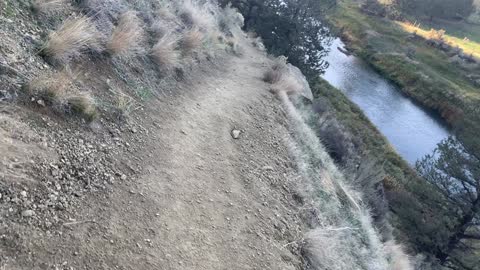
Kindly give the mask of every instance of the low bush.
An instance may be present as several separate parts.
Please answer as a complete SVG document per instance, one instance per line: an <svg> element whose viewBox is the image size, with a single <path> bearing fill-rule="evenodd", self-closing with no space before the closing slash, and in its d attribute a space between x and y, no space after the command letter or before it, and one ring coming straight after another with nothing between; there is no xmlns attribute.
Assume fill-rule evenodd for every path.
<svg viewBox="0 0 480 270"><path fill-rule="evenodd" d="M101 50L102 46L100 40L101 36L93 23L88 17L84 16L76 18L70 18L66 20L60 28L49 35L48 40L44 45L41 52L53 60L63 63L66 63L75 57L79 56L87 50Z"/></svg>
<svg viewBox="0 0 480 270"><path fill-rule="evenodd" d="M120 16L118 23L113 32L107 45L107 49L111 54L120 56L124 57L128 57L136 55L142 51L142 44L144 40L144 32L142 28L141 22L134 11L127 11Z"/></svg>
<svg viewBox="0 0 480 270"><path fill-rule="evenodd" d="M32 8L34 12L41 14L50 14L61 11L67 10L71 7L68 0L34 0L32 4Z"/></svg>
<svg viewBox="0 0 480 270"><path fill-rule="evenodd" d="M178 37L172 34L168 34L163 37L155 44L151 50L150 54L153 59L158 65L161 70L166 71L171 71L175 69L179 65L180 59L180 54L177 49L178 45Z"/></svg>
<svg viewBox="0 0 480 270"><path fill-rule="evenodd" d="M80 93L74 94L66 97L66 101L67 109L69 113L77 114L81 116L90 121L91 121L97 117L97 112L95 102L93 98L90 94L86 93Z"/></svg>
<svg viewBox="0 0 480 270"><path fill-rule="evenodd" d="M197 29L194 28L189 30L184 33L180 41L179 45L182 50L185 54L189 54L197 50L202 47L204 37L203 33Z"/></svg>
<svg viewBox="0 0 480 270"><path fill-rule="evenodd" d="M69 88L72 84L72 75L66 71L57 72L53 74L45 75L36 78L31 81L24 87L25 91L29 98L36 100L39 100L40 104L44 103L51 106L57 106L63 103L64 97Z"/></svg>

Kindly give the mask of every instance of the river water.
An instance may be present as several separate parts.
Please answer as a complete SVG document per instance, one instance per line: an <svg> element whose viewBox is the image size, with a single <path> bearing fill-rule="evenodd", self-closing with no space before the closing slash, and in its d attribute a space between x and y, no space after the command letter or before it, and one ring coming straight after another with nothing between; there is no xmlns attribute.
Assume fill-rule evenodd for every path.
<svg viewBox="0 0 480 270"><path fill-rule="evenodd" d="M331 64L323 76L328 82L342 91L349 99L360 107L371 121L387 138L401 156L411 164L415 164L416 160L432 152L440 141L449 136L449 131L439 118L425 110L403 95L397 87L381 76L360 59L354 56L348 56L336 49L345 45L337 38L332 44L330 52L326 59Z"/></svg>

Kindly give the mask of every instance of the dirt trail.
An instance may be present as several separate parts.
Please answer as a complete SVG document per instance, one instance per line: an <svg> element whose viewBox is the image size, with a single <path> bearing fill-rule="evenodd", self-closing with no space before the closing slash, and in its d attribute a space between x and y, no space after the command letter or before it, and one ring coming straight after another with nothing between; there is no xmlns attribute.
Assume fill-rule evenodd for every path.
<svg viewBox="0 0 480 270"><path fill-rule="evenodd" d="M301 237L302 223L289 187L294 174L284 141L287 133L285 118L279 101L268 91L268 87L260 78L265 66L266 56L247 45L244 56L231 59L222 70L203 72L178 88L183 95L167 104L152 101L142 114L136 117L149 135L143 148L126 159L137 160L143 169L136 180L117 186L110 195L96 195L84 200L76 217L77 222L64 227L62 235L45 237L40 233L32 235L31 245L36 253L21 257L30 268L55 267L67 269L298 269L301 264L296 244L291 242ZM239 139L234 139L231 134L232 129L242 130Z"/></svg>

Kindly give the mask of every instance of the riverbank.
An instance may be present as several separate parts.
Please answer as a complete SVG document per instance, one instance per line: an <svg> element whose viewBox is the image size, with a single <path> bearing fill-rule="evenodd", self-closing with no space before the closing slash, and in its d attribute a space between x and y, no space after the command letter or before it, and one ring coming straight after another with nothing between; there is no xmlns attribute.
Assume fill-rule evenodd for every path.
<svg viewBox="0 0 480 270"><path fill-rule="evenodd" d="M362 177L369 178L381 176L376 186L372 183L370 197L365 198L372 209L378 228L388 231L390 229L384 227L384 220L391 224L395 238L406 245L411 253L423 253L428 257L441 248L441 243L434 240L443 238L448 235L448 221L446 211L440 207L438 194L416 172L393 148L388 141L372 123L359 107L352 102L345 95L322 78L319 78L311 82L311 87L315 97L314 106L319 103L328 108L324 112L313 115L311 122L315 123L317 132L327 146L332 144L329 140L331 130L322 130L322 126L326 126L325 122L326 114L339 123L343 134L334 134L332 141L341 140L342 148L350 147L354 148L346 154L348 160L344 161L347 167L357 166L357 168L368 167L361 169L355 169L350 173L354 175L363 170L365 171ZM380 200L384 195L387 201L385 205ZM436 220L435 224L431 224L429 220Z"/></svg>
<svg viewBox="0 0 480 270"><path fill-rule="evenodd" d="M480 118L475 110L480 103L480 92L472 79L473 74L478 74L480 68L478 64L469 65L449 55L445 52L428 45L425 39L416 37L402 29L400 25L388 19L364 14L358 9L358 3L348 0L343 0L327 18L330 23L346 44L349 50L364 60L385 77L397 84L404 93L425 107L438 113L454 130L456 135L473 151L479 151L479 145L477 136L480 125Z"/></svg>

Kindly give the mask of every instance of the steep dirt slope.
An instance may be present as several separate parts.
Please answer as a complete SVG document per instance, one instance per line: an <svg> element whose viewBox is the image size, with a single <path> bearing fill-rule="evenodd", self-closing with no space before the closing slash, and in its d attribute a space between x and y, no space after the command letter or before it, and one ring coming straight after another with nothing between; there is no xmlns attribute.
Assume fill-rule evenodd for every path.
<svg viewBox="0 0 480 270"><path fill-rule="evenodd" d="M201 71L175 89L178 95L165 101L153 100L141 111L132 116L133 128L126 132L143 139L131 141L133 150L116 157L125 167L120 169L129 172L122 183L114 186L110 192L98 192L82 197L69 220L52 232L26 225L16 229L16 239L18 246L14 245L1 265L6 269L107 269L297 269L302 264L295 241L301 238L303 227L290 182L294 174L284 141L287 134L285 119L280 103L268 90L268 86L260 80L265 67L266 56L245 44L244 56L231 59L221 65ZM237 139L233 138L232 130L242 131Z"/></svg>

